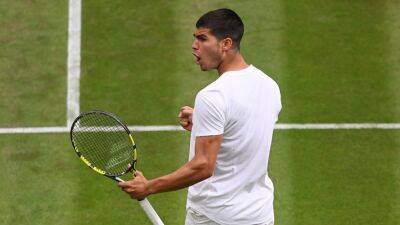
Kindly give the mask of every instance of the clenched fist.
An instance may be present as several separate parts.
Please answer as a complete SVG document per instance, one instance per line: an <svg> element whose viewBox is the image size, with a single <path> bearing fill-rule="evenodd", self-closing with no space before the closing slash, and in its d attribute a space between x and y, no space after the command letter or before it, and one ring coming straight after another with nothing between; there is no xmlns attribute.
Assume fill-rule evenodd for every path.
<svg viewBox="0 0 400 225"><path fill-rule="evenodd" d="M188 106L184 106L180 109L179 116L178 114L180 125L186 130L191 131L192 129L192 122L193 108L192 108Z"/></svg>

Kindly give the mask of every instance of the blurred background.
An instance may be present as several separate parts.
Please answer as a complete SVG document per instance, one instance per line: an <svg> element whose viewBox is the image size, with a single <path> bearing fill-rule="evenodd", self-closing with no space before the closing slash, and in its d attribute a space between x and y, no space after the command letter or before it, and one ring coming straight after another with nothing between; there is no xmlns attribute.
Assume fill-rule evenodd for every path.
<svg viewBox="0 0 400 225"><path fill-rule="evenodd" d="M128 1L82 0L80 99L80 110L101 109L112 112L121 117L130 125L178 125L177 115L180 106L193 104L196 93L219 76L215 71L200 72L190 51L197 19L207 11L225 7L235 10L243 19L245 31L241 46L241 52L247 61L262 70L276 81L281 89L283 107L278 123L400 123L400 0L352 0L308 0L296 1L282 0L188 1L180 0ZM275 130L270 159L269 174L275 185L275 225L365 224L400 224L400 129L359 129L295 130ZM27 134L6 132L0 135L0 224L150 224L138 204L121 191L114 182L96 174L77 160L66 131L59 133L52 132ZM66 127L67 111L68 1L22 0L2 0L0 4L0 128L39 127ZM182 131L135 132L139 155L138 167L149 178L167 174L186 162L188 157L189 133ZM166 224L183 224L185 215L186 190L152 195L149 199Z"/></svg>

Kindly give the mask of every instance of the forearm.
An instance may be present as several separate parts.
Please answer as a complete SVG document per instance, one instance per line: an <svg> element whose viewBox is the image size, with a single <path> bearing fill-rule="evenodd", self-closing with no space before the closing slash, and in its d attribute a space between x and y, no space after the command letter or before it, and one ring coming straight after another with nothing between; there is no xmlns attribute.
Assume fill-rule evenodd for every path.
<svg viewBox="0 0 400 225"><path fill-rule="evenodd" d="M210 177L212 173L208 168L207 163L200 160L193 159L187 163L177 170L172 173L155 179L149 180L149 190L151 194L159 193L161 192L172 191L184 188L192 185Z"/></svg>

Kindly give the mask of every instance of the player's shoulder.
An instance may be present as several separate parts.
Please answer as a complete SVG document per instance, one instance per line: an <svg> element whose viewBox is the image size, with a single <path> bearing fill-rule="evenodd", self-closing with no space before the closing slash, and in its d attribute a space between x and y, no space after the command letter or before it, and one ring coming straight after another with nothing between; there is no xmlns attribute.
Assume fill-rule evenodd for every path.
<svg viewBox="0 0 400 225"><path fill-rule="evenodd" d="M277 90L279 91L279 86L278 84L272 77L265 73L261 70L253 66L254 70L254 74L261 80L265 83Z"/></svg>
<svg viewBox="0 0 400 225"><path fill-rule="evenodd" d="M271 77L270 75L266 73L254 66L252 66L253 68L253 74L254 74L260 77L266 81L273 83L276 83Z"/></svg>
<svg viewBox="0 0 400 225"><path fill-rule="evenodd" d="M206 96L209 95L221 94L224 90L225 85L226 87L226 82L222 79L220 79L221 77L209 84L198 92L198 95Z"/></svg>
<svg viewBox="0 0 400 225"><path fill-rule="evenodd" d="M213 83L210 84L198 92L196 96L196 100L197 98L206 99L210 99L210 100L214 98L223 96L224 91L222 87L220 85Z"/></svg>
<svg viewBox="0 0 400 225"><path fill-rule="evenodd" d="M226 92L224 88L221 84L220 80L217 79L217 80L211 83L199 91L196 96L196 100L195 101L199 103L203 102L204 103L215 103L217 102L223 104L225 98Z"/></svg>

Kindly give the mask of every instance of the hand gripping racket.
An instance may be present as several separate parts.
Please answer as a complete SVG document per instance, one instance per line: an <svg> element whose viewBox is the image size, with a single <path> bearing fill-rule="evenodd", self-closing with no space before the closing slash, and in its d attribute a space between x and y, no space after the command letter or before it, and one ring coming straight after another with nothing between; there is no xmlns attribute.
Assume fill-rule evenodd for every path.
<svg viewBox="0 0 400 225"><path fill-rule="evenodd" d="M130 131L126 125L118 118L110 113L97 110L81 113L74 121L71 127L70 136L73 148L78 156L84 163L95 171L107 177L119 182L124 181L119 177L135 169L135 164L137 160L136 146ZM139 200L141 206L151 221L155 225L164 225L163 223L147 199Z"/></svg>

